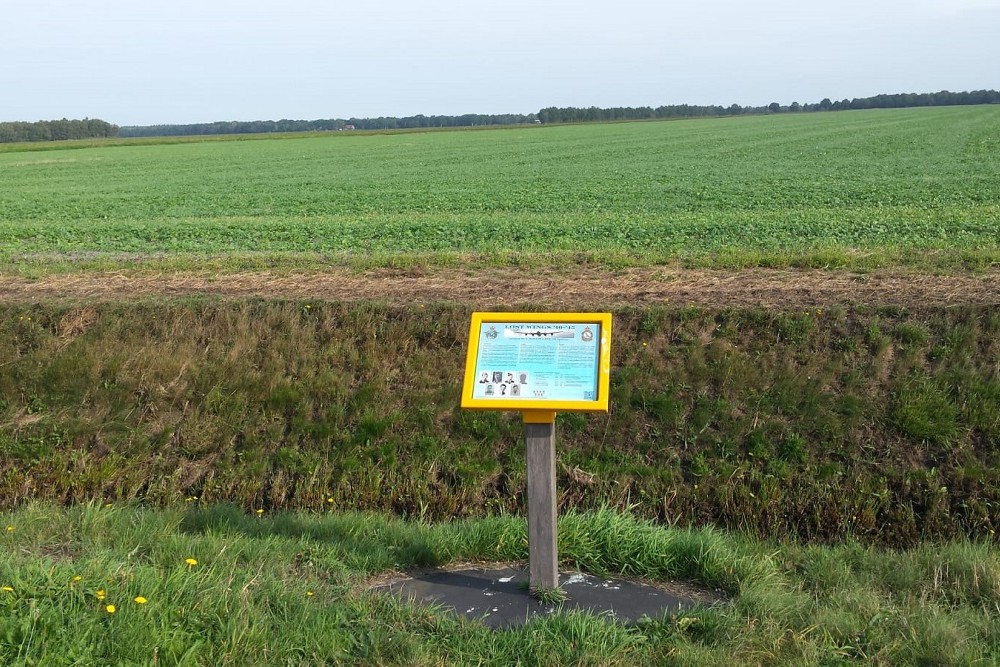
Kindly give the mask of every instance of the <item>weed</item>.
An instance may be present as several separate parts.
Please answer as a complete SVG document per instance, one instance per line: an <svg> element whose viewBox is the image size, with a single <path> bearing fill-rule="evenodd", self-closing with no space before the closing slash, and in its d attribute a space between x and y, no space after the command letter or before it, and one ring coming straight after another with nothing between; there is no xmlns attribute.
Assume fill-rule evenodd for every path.
<svg viewBox="0 0 1000 667"><path fill-rule="evenodd" d="M537 599L542 605L553 605L558 606L568 599L567 593L561 588L557 586L553 588L536 587L531 590L531 595Z"/></svg>
<svg viewBox="0 0 1000 667"><path fill-rule="evenodd" d="M959 432L959 411L946 394L933 383L925 379L919 379L910 382L902 388L897 396L893 409L893 417L898 428L907 435L920 441L942 444L950 442Z"/></svg>

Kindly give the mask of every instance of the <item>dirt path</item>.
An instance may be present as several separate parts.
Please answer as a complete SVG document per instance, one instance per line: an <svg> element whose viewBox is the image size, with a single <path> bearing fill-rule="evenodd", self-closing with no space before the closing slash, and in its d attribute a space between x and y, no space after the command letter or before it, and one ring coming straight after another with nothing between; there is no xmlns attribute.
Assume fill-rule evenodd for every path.
<svg viewBox="0 0 1000 667"><path fill-rule="evenodd" d="M487 308L534 305L580 309L628 305L671 304L696 304L706 306L757 306L784 309L860 304L870 305L943 306L954 304L1000 305L1000 270L978 275L933 276L898 272L855 273L807 270L774 270L718 271L651 268L612 272L588 269L576 275L542 272L516 273L522 269L493 269L477 273L443 268L419 273L378 269L360 274L338 269L320 273L283 274L243 273L214 275L205 273L92 272L50 276L35 280L0 275L0 302L25 302L56 300L105 301L158 297L208 295L226 298L272 298L342 300L382 300L401 303L455 301Z"/></svg>

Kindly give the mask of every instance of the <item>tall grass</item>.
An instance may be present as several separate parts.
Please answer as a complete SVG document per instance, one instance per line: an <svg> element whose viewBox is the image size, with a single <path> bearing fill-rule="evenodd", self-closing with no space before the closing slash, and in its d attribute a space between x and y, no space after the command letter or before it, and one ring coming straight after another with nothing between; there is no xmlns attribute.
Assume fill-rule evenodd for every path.
<svg viewBox="0 0 1000 667"><path fill-rule="evenodd" d="M454 304L406 307L366 303L283 302L194 300L84 306L3 305L0 311L0 506L11 508L36 498L68 503L138 499L159 506L194 499L234 502L246 508L362 509L430 520L524 511L523 433L517 415L461 411L458 402L469 310ZM616 316L610 415L559 415L558 425L560 509L626 508L666 524L720 526L762 536L792 535L819 542L849 538L905 546L926 538L994 538L997 524L1000 424L1000 318L992 308L962 307L934 310L871 309L795 312L683 308L621 309Z"/></svg>
<svg viewBox="0 0 1000 667"><path fill-rule="evenodd" d="M612 576L628 572L658 581L681 578L725 589L724 602L625 626L582 614L548 617L519 628L497 632L445 612L406 604L366 588L371 574L463 560L525 559L524 518L504 516L437 524L356 513L252 512L228 504L156 510L131 505L91 503L68 508L35 503L0 517L0 567L0 661L4 664L342 664L733 664L925 664L962 665L1000 660L1000 561L995 548L966 541L894 552L851 544L827 547L760 542L711 529L664 528L606 509L591 513L569 512L560 518L559 533L564 568L599 566Z"/></svg>

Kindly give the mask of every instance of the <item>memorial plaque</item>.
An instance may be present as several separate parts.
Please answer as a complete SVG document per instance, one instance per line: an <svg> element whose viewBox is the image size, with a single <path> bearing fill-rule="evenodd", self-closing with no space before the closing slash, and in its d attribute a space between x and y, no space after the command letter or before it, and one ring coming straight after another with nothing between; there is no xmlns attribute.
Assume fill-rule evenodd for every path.
<svg viewBox="0 0 1000 667"><path fill-rule="evenodd" d="M473 313L462 406L469 408L511 410L608 411L608 393L611 316L605 313Z"/></svg>
<svg viewBox="0 0 1000 667"><path fill-rule="evenodd" d="M477 312L472 315L461 404L463 408L521 411L525 424L529 559L529 589L538 594L558 588L557 498L556 480L555 421L557 411L590 412L608 412L609 401L611 313L497 313Z"/></svg>

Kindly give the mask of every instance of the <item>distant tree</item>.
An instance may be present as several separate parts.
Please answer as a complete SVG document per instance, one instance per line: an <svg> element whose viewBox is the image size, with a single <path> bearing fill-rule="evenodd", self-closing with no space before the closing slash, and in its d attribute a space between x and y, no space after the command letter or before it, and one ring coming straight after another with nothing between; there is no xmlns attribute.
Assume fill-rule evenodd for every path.
<svg viewBox="0 0 1000 667"><path fill-rule="evenodd" d="M95 138L116 136L119 130L117 126L98 119L71 120L65 118L58 120L30 122L6 122L0 123L0 143L61 140Z"/></svg>
<svg viewBox="0 0 1000 667"><path fill-rule="evenodd" d="M844 99L836 102L824 97L819 103L800 104L795 102L785 109L776 101L765 107L742 106L734 103L727 107L680 104L651 107L546 107L533 114L477 114L395 117L304 120L253 121L245 122L232 121L187 125L130 126L121 128L108 124L103 128L88 128L80 135L72 124L80 121L56 121L37 123L0 123L0 141L42 141L64 136L121 136L126 137L317 131L339 130L349 126L359 130L415 129L436 127L489 126L532 123L560 123L683 118L752 114L777 113L787 111L803 112L961 104L1000 104L1000 92L993 90L981 90L968 93L951 92L883 94L867 98Z"/></svg>

